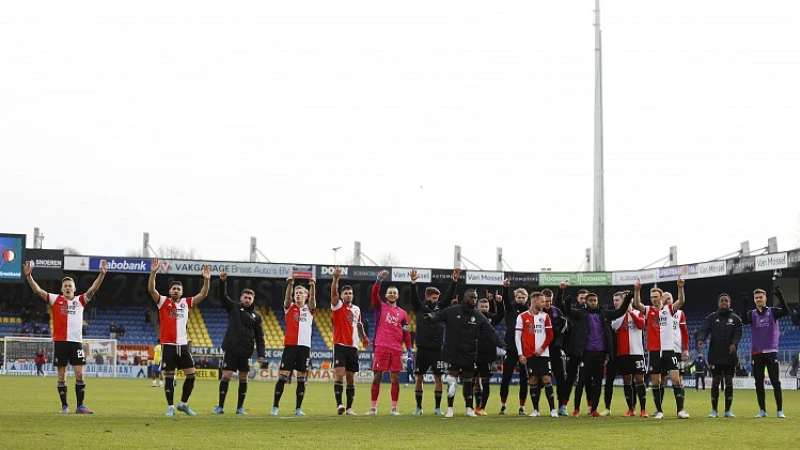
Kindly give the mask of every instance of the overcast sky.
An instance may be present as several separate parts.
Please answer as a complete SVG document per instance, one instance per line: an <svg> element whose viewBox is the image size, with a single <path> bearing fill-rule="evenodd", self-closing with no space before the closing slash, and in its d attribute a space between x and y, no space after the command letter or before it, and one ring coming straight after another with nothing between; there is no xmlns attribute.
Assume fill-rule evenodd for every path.
<svg viewBox="0 0 800 450"><path fill-rule="evenodd" d="M43 229L45 247L73 246L85 254L120 255L141 246L141 232L150 231L153 248L166 243L196 248L205 259L247 260L250 235L258 237L259 248L273 261L331 264L333 247L342 246L339 261L352 254L353 241L361 240L363 252L375 260L390 252L406 266L451 267L454 243L462 245L464 255L485 269L494 269L495 246L503 246L506 261L517 271L576 270L592 240L594 34L592 0L534 1L320 1L1 1L0 5L0 142L4 191L1 231L32 234L34 225ZM800 3L794 0L676 0L661 3L605 0L602 6L604 65L607 270L637 269L666 255L671 244L678 246L680 264L708 260L737 250L744 239L757 249L777 235L781 250L797 247L800 234L800 86Z"/></svg>

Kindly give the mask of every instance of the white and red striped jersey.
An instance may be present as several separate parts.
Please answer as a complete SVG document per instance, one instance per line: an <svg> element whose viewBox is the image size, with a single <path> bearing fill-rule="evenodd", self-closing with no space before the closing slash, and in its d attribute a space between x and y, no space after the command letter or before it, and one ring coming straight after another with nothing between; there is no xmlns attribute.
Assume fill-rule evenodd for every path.
<svg viewBox="0 0 800 450"><path fill-rule="evenodd" d="M645 326L645 320L643 315L639 311L634 310L612 321L611 326L616 331L617 339L617 356L640 355L644 355L643 340L643 330Z"/></svg>
<svg viewBox="0 0 800 450"><path fill-rule="evenodd" d="M67 300L61 295L48 293L48 302L51 304L53 312L53 340L57 341L82 342L82 332L84 308L90 299L85 294L75 297L71 300Z"/></svg>
<svg viewBox="0 0 800 450"><path fill-rule="evenodd" d="M518 354L529 358L533 357L537 349L543 349L541 357L549 357L549 345L553 337L552 324L548 314L541 311L536 314L532 314L529 310L518 315L516 323L516 328L515 339Z"/></svg>
<svg viewBox="0 0 800 450"><path fill-rule="evenodd" d="M647 346L649 351L661 352L662 351L673 351L674 346L673 331L673 313L672 305L666 304L659 310L651 306L645 306L645 312L647 332Z"/></svg>
<svg viewBox="0 0 800 450"><path fill-rule="evenodd" d="M343 301L339 301L335 306L332 306L332 318L334 330L333 341L334 345L343 345L357 348L360 338L357 325L361 322L361 312L358 306L351 304L348 307Z"/></svg>
<svg viewBox="0 0 800 450"><path fill-rule="evenodd" d="M177 301L173 301L169 298L165 296L160 296L158 304L160 323L160 344L187 345L187 326L189 315L189 310L192 306L193 302L193 297L189 297L181 298Z"/></svg>
<svg viewBox="0 0 800 450"><path fill-rule="evenodd" d="M673 320L673 328L674 350L676 354L680 354L684 350L688 350L689 339L688 328L685 315L682 310L674 311Z"/></svg>
<svg viewBox="0 0 800 450"><path fill-rule="evenodd" d="M293 303L289 309L285 309L285 319L286 327L284 343L285 346L291 345L311 347L312 326L314 313L306 304L301 308Z"/></svg>

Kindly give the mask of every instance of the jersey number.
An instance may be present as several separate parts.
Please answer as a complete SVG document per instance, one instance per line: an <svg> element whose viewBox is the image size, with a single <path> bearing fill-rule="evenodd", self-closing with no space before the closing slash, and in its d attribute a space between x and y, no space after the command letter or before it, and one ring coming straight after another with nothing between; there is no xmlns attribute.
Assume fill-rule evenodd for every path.
<svg viewBox="0 0 800 450"><path fill-rule="evenodd" d="M84 351L82 349L78 349L76 353L78 358L84 358Z"/></svg>
<svg viewBox="0 0 800 450"><path fill-rule="evenodd" d="M645 362L642 360L638 360L636 361L635 362L635 368L643 370L645 367Z"/></svg>
<svg viewBox="0 0 800 450"><path fill-rule="evenodd" d="M672 356L674 357L670 358L672 359L672 364L676 366L677 366L678 362L677 357Z"/></svg>

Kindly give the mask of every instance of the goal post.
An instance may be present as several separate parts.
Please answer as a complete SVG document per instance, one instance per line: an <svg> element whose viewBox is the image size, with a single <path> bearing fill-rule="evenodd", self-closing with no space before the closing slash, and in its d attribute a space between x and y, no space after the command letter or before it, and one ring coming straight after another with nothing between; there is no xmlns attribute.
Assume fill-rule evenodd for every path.
<svg viewBox="0 0 800 450"><path fill-rule="evenodd" d="M51 338L12 336L7 336L3 338L2 375L37 375L37 368L35 362L35 356L42 348L45 352L46 362L43 366L43 372L48 376L56 375L57 370L54 364L54 343ZM86 362L84 369L84 377L117 377L117 339L82 339L82 349ZM68 366L68 373L73 373L72 366Z"/></svg>

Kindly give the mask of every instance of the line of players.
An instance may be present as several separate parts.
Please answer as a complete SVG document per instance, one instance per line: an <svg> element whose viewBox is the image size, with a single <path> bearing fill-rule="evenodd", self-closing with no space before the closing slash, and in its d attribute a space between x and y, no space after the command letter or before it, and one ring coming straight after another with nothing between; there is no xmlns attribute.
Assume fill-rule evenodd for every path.
<svg viewBox="0 0 800 450"><path fill-rule="evenodd" d="M688 351L688 332L680 307L685 303L684 280L678 279L678 300L654 286L650 291L651 306L642 305L638 279L633 292L625 291L614 294L614 310L599 309L597 295L581 289L574 305L563 282L554 298L550 290L528 294L524 288L517 288L511 301L508 278L503 284L503 295L488 295L478 301L476 291L468 288L460 304L455 293L461 269L454 270L446 295L429 286L422 301L419 296L416 271L411 272L413 306L417 314L416 415L422 415L422 375L432 369L435 381L435 414L452 418L457 379L461 380L467 416L486 415L491 367L498 347L506 350L501 387L501 414L505 414L510 381L516 366L521 371L519 415L525 414L526 391L529 386L534 410L530 416L539 417L539 396L543 387L553 417L564 416L573 385L576 381L574 418L580 415L581 396L585 389L591 416L609 415L615 374L623 375L628 416L633 416L637 398L641 417L647 417L644 375L650 373L657 420L663 417L662 402L667 374L671 379L679 419L690 417L683 408L684 397L677 356ZM186 334L189 311L209 294L210 267L202 267L203 285L199 294L184 298L181 282L171 282L168 296L161 296L155 288L158 259L152 260L148 289L159 311L167 416L174 415L174 370L184 370L186 379L177 409L191 416L196 415L187 405L194 386L195 372ZM74 279L62 279L61 295L48 294L32 279L30 262L24 264L24 272L33 291L53 306L55 355L62 412L67 413L66 364L75 367L78 413L93 414L83 403L84 393L82 335L83 309L100 287L108 268L104 260L100 266L100 274L86 293L76 297ZM390 372L392 415L398 415L399 373L408 360L413 359L408 314L397 305L399 290L389 285L382 300L379 292L389 272L379 271L371 293L376 328L370 415L376 415L383 372ZM228 274L221 274L220 297L230 318L225 340L219 403L214 414L223 414L228 384L233 373L239 372L239 399L236 414L244 414L249 359L255 346L261 363L265 356L262 320L253 307L254 291L244 288L238 305L227 296L225 282ZM340 269L336 267L331 288L331 303L334 326L334 391L338 414L356 415L352 408L358 369L358 344L370 345L361 322L361 311L353 302L353 287L339 285ZM277 415L285 384L296 371L296 415L305 416L302 410L316 298L313 278L309 290L289 279L284 300L286 319L285 345L270 415ZM784 417L776 356L779 336L778 319L789 312L779 288L774 292L782 305L778 308L766 308L766 292L758 288L754 293L755 309L744 313L745 323L751 325L759 412L758 417L766 417L763 382L765 367L770 375L780 418ZM709 360L714 376L711 417L716 417L717 387L724 376L727 416L732 418L732 374L742 321L730 309L730 296L722 293L718 299L720 310L708 316L695 338L700 346L707 336L711 336ZM604 371L607 370L604 414L597 413ZM448 371L447 414L441 412L444 371ZM501 340L494 329L504 318L507 324L505 339ZM642 331L647 328L648 359L645 363ZM730 332L724 327L739 320L739 332ZM557 384L556 396L551 383L554 376ZM341 400L346 391L346 406Z"/></svg>

